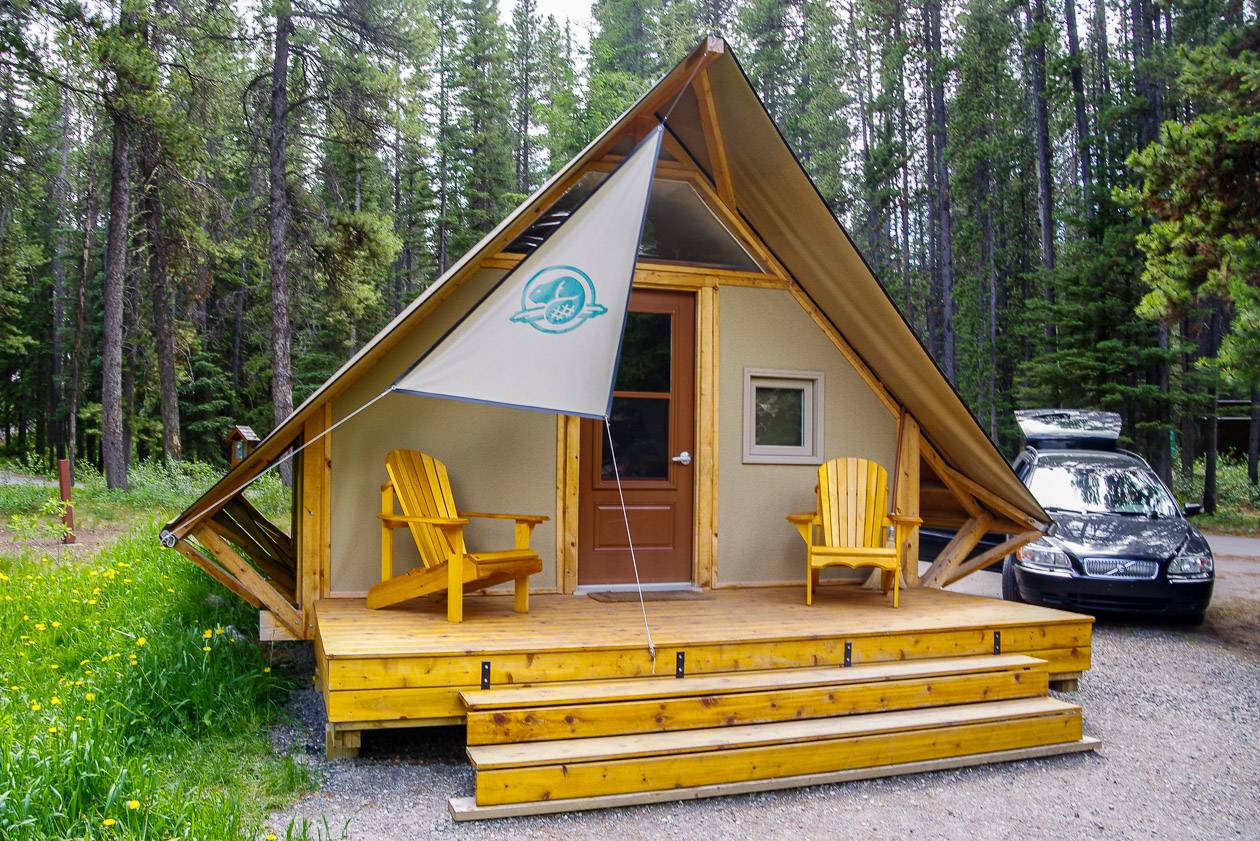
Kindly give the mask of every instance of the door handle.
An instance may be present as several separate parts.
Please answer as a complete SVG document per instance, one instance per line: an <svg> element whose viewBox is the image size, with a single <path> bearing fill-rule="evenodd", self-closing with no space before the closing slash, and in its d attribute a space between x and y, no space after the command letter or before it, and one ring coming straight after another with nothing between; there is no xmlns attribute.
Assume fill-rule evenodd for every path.
<svg viewBox="0 0 1260 841"><path fill-rule="evenodd" d="M684 450L678 455L671 458L672 462L687 466L692 463L692 456L688 451Z"/></svg>

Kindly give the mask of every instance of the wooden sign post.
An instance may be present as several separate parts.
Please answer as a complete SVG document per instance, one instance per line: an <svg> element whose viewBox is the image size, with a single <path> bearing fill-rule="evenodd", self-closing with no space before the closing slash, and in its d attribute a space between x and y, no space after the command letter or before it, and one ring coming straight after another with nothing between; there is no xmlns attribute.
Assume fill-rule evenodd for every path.
<svg viewBox="0 0 1260 841"><path fill-rule="evenodd" d="M71 503L73 480L68 459L63 458L58 460L58 473L60 497L64 505L63 521L65 528L65 533L62 540L63 544L75 544L73 507Z"/></svg>

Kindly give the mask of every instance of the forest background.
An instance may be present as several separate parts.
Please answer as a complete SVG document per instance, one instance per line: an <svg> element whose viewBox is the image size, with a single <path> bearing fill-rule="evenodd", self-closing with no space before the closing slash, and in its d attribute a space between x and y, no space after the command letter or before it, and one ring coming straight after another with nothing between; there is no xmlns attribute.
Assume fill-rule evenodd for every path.
<svg viewBox="0 0 1260 841"><path fill-rule="evenodd" d="M128 466L141 459L225 461L224 432L239 422L265 433L433 280L709 32L725 36L826 200L983 426L1010 453L1018 443L1011 409L1029 406L1091 407L1121 412L1128 439L1165 478L1205 471L1204 504L1215 507L1218 399L1232 397L1250 419L1244 454L1255 506L1260 423L1260 0L660 0L596 0L581 24L544 14L530 0L320 0L3 0L0 4L0 426L6 455L36 467L64 455L103 472L110 487L126 486Z"/></svg>

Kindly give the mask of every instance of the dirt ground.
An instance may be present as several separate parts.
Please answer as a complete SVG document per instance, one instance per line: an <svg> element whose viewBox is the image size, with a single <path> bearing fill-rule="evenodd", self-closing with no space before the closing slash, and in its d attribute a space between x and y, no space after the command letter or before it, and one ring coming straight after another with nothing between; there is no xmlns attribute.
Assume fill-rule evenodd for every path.
<svg viewBox="0 0 1260 841"><path fill-rule="evenodd" d="M961 839L1211 839L1260 837L1260 741L1253 736L1260 713L1260 540L1219 548L1217 595L1203 627L1109 621L1096 625L1092 667L1076 693L1058 696L1084 705L1086 734L1103 740L1100 752L896 778L717 799L563 815L456 824L447 816L446 799L471 793L473 775L463 755L463 730L368 731L360 759L329 762L322 758L322 702L313 689L297 693L292 702L293 722L276 732L277 745L297 750L323 774L322 790L271 816L277 833L292 821L308 822L317 837L356 839L468 838L472 839L581 838L656 841L663 839ZM998 575L973 575L966 590L991 595L998 591Z"/></svg>

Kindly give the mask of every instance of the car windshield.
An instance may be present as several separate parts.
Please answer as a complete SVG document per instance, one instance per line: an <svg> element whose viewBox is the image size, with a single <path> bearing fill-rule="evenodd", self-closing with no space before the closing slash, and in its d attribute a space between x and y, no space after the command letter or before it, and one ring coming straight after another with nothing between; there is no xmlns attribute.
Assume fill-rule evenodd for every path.
<svg viewBox="0 0 1260 841"><path fill-rule="evenodd" d="M1039 466L1034 470L1028 484L1033 496L1047 509L1057 509L1082 512L1161 517L1176 515L1176 506L1166 489L1152 473L1139 467L1128 468L1075 464Z"/></svg>

